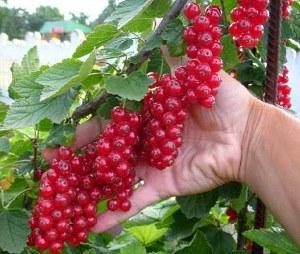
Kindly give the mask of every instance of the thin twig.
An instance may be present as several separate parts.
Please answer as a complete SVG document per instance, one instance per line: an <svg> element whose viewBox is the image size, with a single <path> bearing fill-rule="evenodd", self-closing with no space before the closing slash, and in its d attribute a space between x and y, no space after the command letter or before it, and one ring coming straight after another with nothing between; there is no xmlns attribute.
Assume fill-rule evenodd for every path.
<svg viewBox="0 0 300 254"><path fill-rule="evenodd" d="M169 23L173 20L178 16L185 5L188 1L189 0L176 0L169 11L162 20L161 22L153 33L148 40L149 41L153 40L155 38L160 36ZM138 64L131 64L128 69L129 73L134 71L138 69L141 64L149 58L149 55L151 51L145 47L141 49L141 50L137 55Z"/></svg>
<svg viewBox="0 0 300 254"><path fill-rule="evenodd" d="M72 116L72 119L76 125L78 123L80 119L96 111L99 107L99 106L105 102L109 95L108 93L104 92L103 94L95 98L94 100L82 105L78 107L77 107Z"/></svg>
<svg viewBox="0 0 300 254"><path fill-rule="evenodd" d="M72 119L76 125L80 119L96 111L99 106L107 99L109 95L105 91L102 95L97 97L92 101L77 107L72 116ZM168 24L179 15L183 7L184 7L188 0L176 0L169 11L163 19L152 35L149 39L150 40L157 36L160 36ZM137 59L139 59L138 63L134 64L131 64L127 70L128 73L132 72L138 69L149 57L151 51L150 51L144 47L137 55Z"/></svg>

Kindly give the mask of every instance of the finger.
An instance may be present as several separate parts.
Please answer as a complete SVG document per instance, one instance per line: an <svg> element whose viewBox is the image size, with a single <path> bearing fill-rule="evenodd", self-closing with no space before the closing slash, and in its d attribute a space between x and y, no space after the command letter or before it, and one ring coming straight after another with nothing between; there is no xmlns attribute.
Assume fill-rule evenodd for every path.
<svg viewBox="0 0 300 254"><path fill-rule="evenodd" d="M46 148L48 149L43 149L42 152L42 157L45 159L43 160L50 161L55 158L57 158L58 154L58 150L55 148Z"/></svg>
<svg viewBox="0 0 300 254"><path fill-rule="evenodd" d="M96 117L95 117L81 125L77 126L77 127L75 131L75 140L73 145L72 146L72 150L76 150L96 140L96 139L103 130L105 124L104 123L100 118ZM42 155L45 160L50 161L55 158L57 157L58 153L57 148L47 148L42 151Z"/></svg>
<svg viewBox="0 0 300 254"><path fill-rule="evenodd" d="M97 223L92 229L93 232L102 232L112 228L113 227L117 225L136 214L144 208L160 200L160 198L156 191L153 189L151 185L144 185L139 189L135 191L130 200L132 204L132 206L129 212L123 213L125 212L116 212L108 211L98 217L97 222Z"/></svg>

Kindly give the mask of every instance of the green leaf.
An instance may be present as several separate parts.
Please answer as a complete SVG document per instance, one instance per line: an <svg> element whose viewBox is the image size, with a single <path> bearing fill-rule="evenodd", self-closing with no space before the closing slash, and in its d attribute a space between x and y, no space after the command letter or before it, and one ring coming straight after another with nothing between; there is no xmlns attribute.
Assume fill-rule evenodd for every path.
<svg viewBox="0 0 300 254"><path fill-rule="evenodd" d="M75 136L75 127L70 124L66 124L65 123L58 125L54 125L54 126L50 131L48 137L44 142L45 146L50 147L55 147L59 145L62 145L69 146L73 143Z"/></svg>
<svg viewBox="0 0 300 254"><path fill-rule="evenodd" d="M108 79L105 86L106 90L111 94L117 95L121 97L126 99L139 101L143 99L146 94L147 94L149 85L153 82L152 81L151 79L147 77L147 75L138 71L132 73L127 77L113 76Z"/></svg>
<svg viewBox="0 0 300 254"><path fill-rule="evenodd" d="M166 27L163 32L161 36L162 39L167 41L168 42L173 42L173 41L178 39L182 37L182 34L184 29L182 21L180 19L176 19L172 21L166 26Z"/></svg>
<svg viewBox="0 0 300 254"><path fill-rule="evenodd" d="M97 26L93 32L89 34L84 42L78 47L73 55L73 57L78 58L83 56L91 52L96 48L98 48L103 45L107 42L115 37L119 32L117 28L114 25L110 24L102 24Z"/></svg>
<svg viewBox="0 0 300 254"><path fill-rule="evenodd" d="M218 198L218 194L217 191L212 191L201 194L193 195L189 196L177 197L177 201L179 204L183 213L184 213L187 218L200 218L209 212L210 210L215 204Z"/></svg>
<svg viewBox="0 0 300 254"><path fill-rule="evenodd" d="M29 74L32 72L38 71L39 67L39 60L38 55L37 48L36 46L32 48L24 55L23 59L22 57L21 65L17 64L14 64L12 67L12 71L14 75L14 77L19 77L25 74Z"/></svg>
<svg viewBox="0 0 300 254"><path fill-rule="evenodd" d="M81 67L83 63L75 59L67 59L59 63L54 65L44 72L37 78L36 82L44 86L41 96L41 100L43 100L56 96L60 95L64 93L74 86L79 84L79 79L78 75Z"/></svg>
<svg viewBox="0 0 300 254"><path fill-rule="evenodd" d="M163 57L161 52L160 49L156 49L152 51L150 55L150 60L148 64L148 72L152 72L151 71L159 73L161 75L166 73L170 73L170 68L168 64Z"/></svg>
<svg viewBox="0 0 300 254"><path fill-rule="evenodd" d="M146 42L144 48L146 49L144 50L150 51L156 48L159 48L162 43L162 41L161 37L157 36L153 36L155 37L152 37Z"/></svg>
<svg viewBox="0 0 300 254"><path fill-rule="evenodd" d="M163 0L165 1L158 0L154 0L150 6L146 9L145 14L149 17L155 18L156 17L164 17L167 11L170 9L172 2L171 0Z"/></svg>
<svg viewBox="0 0 300 254"><path fill-rule="evenodd" d="M231 199L238 198L240 195L242 188L242 184L235 182L232 182L225 184L217 188L217 190L219 194L219 196L224 198L227 199Z"/></svg>
<svg viewBox="0 0 300 254"><path fill-rule="evenodd" d="M230 35L226 35L222 38L221 42L224 48L222 56L222 58L224 65L224 69L226 70L230 70L234 67L239 63L239 60L236 47L231 36Z"/></svg>
<svg viewBox="0 0 300 254"><path fill-rule="evenodd" d="M21 210L2 210L0 213L0 248L4 251L11 253L21 253L26 246L27 237L29 233L28 221L29 217L25 211Z"/></svg>
<svg viewBox="0 0 300 254"><path fill-rule="evenodd" d="M262 84L265 78L265 72L258 66L253 64L252 61L247 61L243 63L236 66L235 69L237 72L237 78L240 82L248 84L250 83L259 85L263 85Z"/></svg>
<svg viewBox="0 0 300 254"><path fill-rule="evenodd" d="M36 79L49 67L43 66L37 71L33 72L29 74L26 74L16 79L15 84L13 87L14 91L21 97L24 98L40 96L43 87L42 85L37 83Z"/></svg>
<svg viewBox="0 0 300 254"><path fill-rule="evenodd" d="M5 205L17 198L20 194L24 193L24 189L25 191L28 187L27 180L26 182L25 178L16 178L11 186L8 190L4 192L4 199L3 201Z"/></svg>
<svg viewBox="0 0 300 254"><path fill-rule="evenodd" d="M180 211L178 211L173 215L174 221L170 229L167 234L167 239L173 241L175 240L176 241L186 238L190 236L194 233L195 229L195 225L199 220L194 218L192 219L187 219L185 215Z"/></svg>
<svg viewBox="0 0 300 254"><path fill-rule="evenodd" d="M127 34L126 36L120 36L110 41L103 46L103 48L99 49L97 52L97 59L105 59L118 58L122 56L125 56L125 52L124 51L130 48L133 44L133 39L129 38Z"/></svg>
<svg viewBox="0 0 300 254"><path fill-rule="evenodd" d="M4 103L0 101L0 123L2 123L5 118L9 107Z"/></svg>
<svg viewBox="0 0 300 254"><path fill-rule="evenodd" d="M170 55L174 57L184 56L186 51L186 46L182 38L171 41L170 40L167 44Z"/></svg>
<svg viewBox="0 0 300 254"><path fill-rule="evenodd" d="M148 224L150 225L137 226L131 227L127 229L125 229L137 238L137 239L145 245L147 245L157 240L163 236L167 231L169 229L165 228L161 228L159 229L154 225L156 224Z"/></svg>
<svg viewBox="0 0 300 254"><path fill-rule="evenodd" d="M96 62L96 53L94 50L89 56L87 60L81 65L79 72L79 79L80 81L84 81L92 71L94 66Z"/></svg>
<svg viewBox="0 0 300 254"><path fill-rule="evenodd" d="M247 187L244 183L242 186L242 189L239 196L235 199L231 201L231 207L235 209L238 212L240 212L244 207L248 199L248 185Z"/></svg>
<svg viewBox="0 0 300 254"><path fill-rule="evenodd" d="M5 137L0 137L0 154L7 154L9 151L10 145L9 140L8 138L4 136Z"/></svg>
<svg viewBox="0 0 300 254"><path fill-rule="evenodd" d="M105 21L106 22L113 22L117 24L119 29L126 25L129 22L144 11L153 1L154 0L124 0L116 7L114 11Z"/></svg>
<svg viewBox="0 0 300 254"><path fill-rule="evenodd" d="M225 253L228 254L235 250L236 245L235 241L232 236L232 235L221 230L220 230L215 226L211 225L203 228L201 230L205 235L213 249L213 254L223 254Z"/></svg>
<svg viewBox="0 0 300 254"><path fill-rule="evenodd" d="M18 98L18 95L15 90L15 85L18 83L25 81L26 82L28 78L31 74L33 72L37 72L39 69L39 60L37 51L37 47L33 47L25 54L21 62L21 64L15 63L12 65L11 70L13 79L11 84L9 88L10 97L14 99ZM27 84L28 86L28 81Z"/></svg>
<svg viewBox="0 0 300 254"><path fill-rule="evenodd" d="M89 74L87 78L80 83L82 83L82 87L86 89L92 89L94 85L96 85L100 83L101 83L103 77L101 73L98 71L94 72L91 72L93 73Z"/></svg>
<svg viewBox="0 0 300 254"><path fill-rule="evenodd" d="M190 243L186 246L176 251L172 253L174 254L213 254L212 248L209 243L205 236L202 232L197 232Z"/></svg>
<svg viewBox="0 0 300 254"><path fill-rule="evenodd" d="M287 39L287 47L289 47L293 49L298 52L300 51L300 43L292 39Z"/></svg>
<svg viewBox="0 0 300 254"><path fill-rule="evenodd" d="M49 119L45 119L43 120L39 123L36 125L36 129L42 132L48 132L52 129L53 125L53 124Z"/></svg>
<svg viewBox="0 0 300 254"><path fill-rule="evenodd" d="M244 236L253 241L275 253L280 254L299 254L300 252L300 248L295 245L288 237L285 232L272 230L268 229L261 229L259 230L251 230L244 232Z"/></svg>
<svg viewBox="0 0 300 254"><path fill-rule="evenodd" d="M133 243L129 245L124 247L120 250L120 254L145 254L147 253L145 247L143 247L140 243L136 242L134 243Z"/></svg>
<svg viewBox="0 0 300 254"><path fill-rule="evenodd" d="M139 241L132 235L128 232L124 232L114 238L108 245L108 249L113 251L114 250L118 250L123 248L133 243L135 243Z"/></svg>
<svg viewBox="0 0 300 254"><path fill-rule="evenodd" d="M47 118L56 123L60 123L65 117L68 113L70 108L77 93L74 89L69 92L61 95L57 97L51 98L40 102L38 96L37 98L23 99L15 101L11 106L7 113L4 123L4 129L21 128L26 127L33 126L38 123L43 119Z"/></svg>
<svg viewBox="0 0 300 254"><path fill-rule="evenodd" d="M158 225L157 224L162 222L173 215L175 212L179 210L179 207L177 203L173 200L166 200L154 205L146 208L136 215L134 216L129 220L124 223L124 227L127 228L135 226L154 224Z"/></svg>
<svg viewBox="0 0 300 254"><path fill-rule="evenodd" d="M123 27L123 30L127 32L131 32L140 33L147 31L150 31L152 28L154 23L154 19L148 17L144 15L139 15L141 16L138 16L132 20L127 24Z"/></svg>

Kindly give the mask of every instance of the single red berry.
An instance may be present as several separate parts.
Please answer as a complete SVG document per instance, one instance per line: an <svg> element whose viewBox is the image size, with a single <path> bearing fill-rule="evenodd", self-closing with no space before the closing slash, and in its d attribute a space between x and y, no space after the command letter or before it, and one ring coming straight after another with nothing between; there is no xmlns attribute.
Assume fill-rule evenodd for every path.
<svg viewBox="0 0 300 254"><path fill-rule="evenodd" d="M186 5L184 9L184 13L185 17L189 19L193 19L198 16L200 15L200 8L198 4L194 3L190 3Z"/></svg>
<svg viewBox="0 0 300 254"><path fill-rule="evenodd" d="M108 210L113 211L115 211L119 209L119 203L116 199L112 199L108 201L107 206Z"/></svg>
<svg viewBox="0 0 300 254"><path fill-rule="evenodd" d="M130 210L131 206L131 202L128 200L124 200L120 201L119 207L121 211L126 212L128 212Z"/></svg>

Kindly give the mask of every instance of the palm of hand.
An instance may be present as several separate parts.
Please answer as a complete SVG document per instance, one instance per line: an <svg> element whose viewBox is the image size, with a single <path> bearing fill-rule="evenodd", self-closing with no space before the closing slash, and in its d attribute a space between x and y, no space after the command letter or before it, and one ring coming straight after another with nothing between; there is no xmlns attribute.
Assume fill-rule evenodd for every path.
<svg viewBox="0 0 300 254"><path fill-rule="evenodd" d="M186 123L184 137L183 136L184 144L174 165L170 168L159 171L141 163L137 169L137 175L146 183L135 192L131 199L132 203L132 208L128 213L108 212L100 216L97 224L94 229L96 231L104 231L133 215L145 207L166 197L193 194L208 191L231 180L237 180L240 174L241 154L242 141L249 113L250 103L249 96L246 90L233 79L224 73L221 73L223 81L223 85L217 99L217 103L213 109L205 109L201 108L197 105L192 106L188 112L188 119Z"/></svg>

